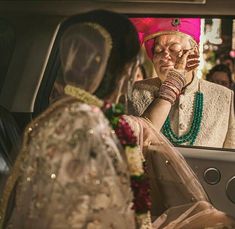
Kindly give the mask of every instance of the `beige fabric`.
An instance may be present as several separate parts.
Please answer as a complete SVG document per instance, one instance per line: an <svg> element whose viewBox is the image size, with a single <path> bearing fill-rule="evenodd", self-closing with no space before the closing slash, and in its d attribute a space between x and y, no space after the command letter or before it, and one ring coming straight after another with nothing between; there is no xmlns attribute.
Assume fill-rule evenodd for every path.
<svg viewBox="0 0 235 229"><path fill-rule="evenodd" d="M20 172L16 189L16 204L11 215L10 220L5 228L35 229L70 228L81 228L98 229L109 228L126 229L135 228L134 218L134 214L131 209L132 203L132 198L127 167L117 143L117 140L109 126L108 122L104 117L102 112L96 107L66 99L55 104L33 123L28 127L33 129L29 134L26 131L26 144L21 151L19 157L26 152L24 159L21 163Z"/></svg>
<svg viewBox="0 0 235 229"><path fill-rule="evenodd" d="M162 134L156 132L152 126L145 119L132 116L124 116L136 134L140 147L144 150L144 154L147 162L147 170L150 182L151 191L152 207L153 228L158 229L183 229L226 228L235 228L235 221L224 213L216 209L210 204L206 194L195 175L183 157L168 141Z"/></svg>
<svg viewBox="0 0 235 229"><path fill-rule="evenodd" d="M180 96L178 101L172 108L170 113L171 127L179 137L188 132L191 126L193 115L193 105L195 94L199 89L204 95L204 99L203 114L201 128L194 145L197 146L201 146L225 148L235 148L235 130L234 105L233 91L232 91L222 86L203 80L199 80L195 76L193 81L186 89L184 93ZM151 103L157 95L160 84L159 79L155 78L141 81L135 83L131 101L129 101L130 113L138 116L142 115L145 110Z"/></svg>

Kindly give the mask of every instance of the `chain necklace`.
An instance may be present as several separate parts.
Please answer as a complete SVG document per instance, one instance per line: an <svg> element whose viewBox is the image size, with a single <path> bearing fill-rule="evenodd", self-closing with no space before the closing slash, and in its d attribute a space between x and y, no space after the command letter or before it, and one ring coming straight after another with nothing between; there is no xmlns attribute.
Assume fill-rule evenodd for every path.
<svg viewBox="0 0 235 229"><path fill-rule="evenodd" d="M169 115L167 118L163 126L162 131L165 136L175 145L180 145L184 143L189 143L187 144L193 146L195 142L197 137L200 130L202 118L203 108L203 99L204 101L203 93L199 91L195 94L194 105L193 119L192 124L189 131L185 134L181 136L177 136L172 129L170 124L170 120Z"/></svg>

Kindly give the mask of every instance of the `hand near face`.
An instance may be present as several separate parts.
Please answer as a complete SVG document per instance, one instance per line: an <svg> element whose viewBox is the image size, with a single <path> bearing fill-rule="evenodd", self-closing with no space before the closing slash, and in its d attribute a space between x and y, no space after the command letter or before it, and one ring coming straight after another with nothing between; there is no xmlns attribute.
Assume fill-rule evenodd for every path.
<svg viewBox="0 0 235 229"><path fill-rule="evenodd" d="M185 50L182 51L177 58L176 61L174 68L177 70L180 70L188 72L193 70L199 66L199 57L198 52L194 47L193 49Z"/></svg>

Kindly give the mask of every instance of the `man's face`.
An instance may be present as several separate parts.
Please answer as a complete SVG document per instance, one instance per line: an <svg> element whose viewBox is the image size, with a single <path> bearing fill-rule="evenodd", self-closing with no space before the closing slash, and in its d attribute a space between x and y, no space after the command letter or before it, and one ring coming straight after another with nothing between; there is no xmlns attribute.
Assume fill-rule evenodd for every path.
<svg viewBox="0 0 235 229"><path fill-rule="evenodd" d="M229 67L229 68L232 74L234 70L233 68L233 64L232 60L228 59L225 60L221 63L224 64Z"/></svg>
<svg viewBox="0 0 235 229"><path fill-rule="evenodd" d="M178 35L161 35L155 39L155 45L153 51L153 60L154 67L158 76L162 82L166 79L167 72L171 69L174 68L176 61L177 57L181 56L183 50L187 50L192 48L192 44L190 42L189 38L180 36Z"/></svg>
<svg viewBox="0 0 235 229"><path fill-rule="evenodd" d="M215 83L218 84L219 84L228 88L230 88L231 87L228 75L224 72L223 72L217 71L219 72L214 72L212 76L211 77L210 81Z"/></svg>

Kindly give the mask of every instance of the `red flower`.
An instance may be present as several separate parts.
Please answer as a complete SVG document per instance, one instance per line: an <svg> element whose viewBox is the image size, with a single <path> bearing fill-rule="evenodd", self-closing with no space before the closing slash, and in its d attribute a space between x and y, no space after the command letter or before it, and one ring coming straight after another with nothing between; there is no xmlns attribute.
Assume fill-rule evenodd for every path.
<svg viewBox="0 0 235 229"><path fill-rule="evenodd" d="M140 176L142 177L131 177L131 185L133 192L134 196L134 200L133 201L134 205L133 207L136 213L139 214L146 213L150 210L151 206L150 189L149 185L148 180L145 176Z"/></svg>
<svg viewBox="0 0 235 229"><path fill-rule="evenodd" d="M102 109L105 111L111 108L112 107L112 103L108 103L110 102L105 101Z"/></svg>
<svg viewBox="0 0 235 229"><path fill-rule="evenodd" d="M121 117L118 122L117 126L115 130L116 134L118 137L120 141L123 146L136 146L137 144L137 139L127 121L122 117Z"/></svg>
<svg viewBox="0 0 235 229"><path fill-rule="evenodd" d="M105 103L103 107L103 109L104 113L109 120L111 125L115 131L117 136L118 137L120 142L123 146L124 148L128 146L133 147L137 146L137 139L133 131L128 123L121 115L124 114L124 106L120 104L114 105L113 105L109 103ZM133 209L135 210L136 214L140 214L147 213L151 208L150 188L149 185L147 177L143 174L139 176L131 176L131 186L133 193L134 197L133 202ZM146 170L144 163L142 167Z"/></svg>

